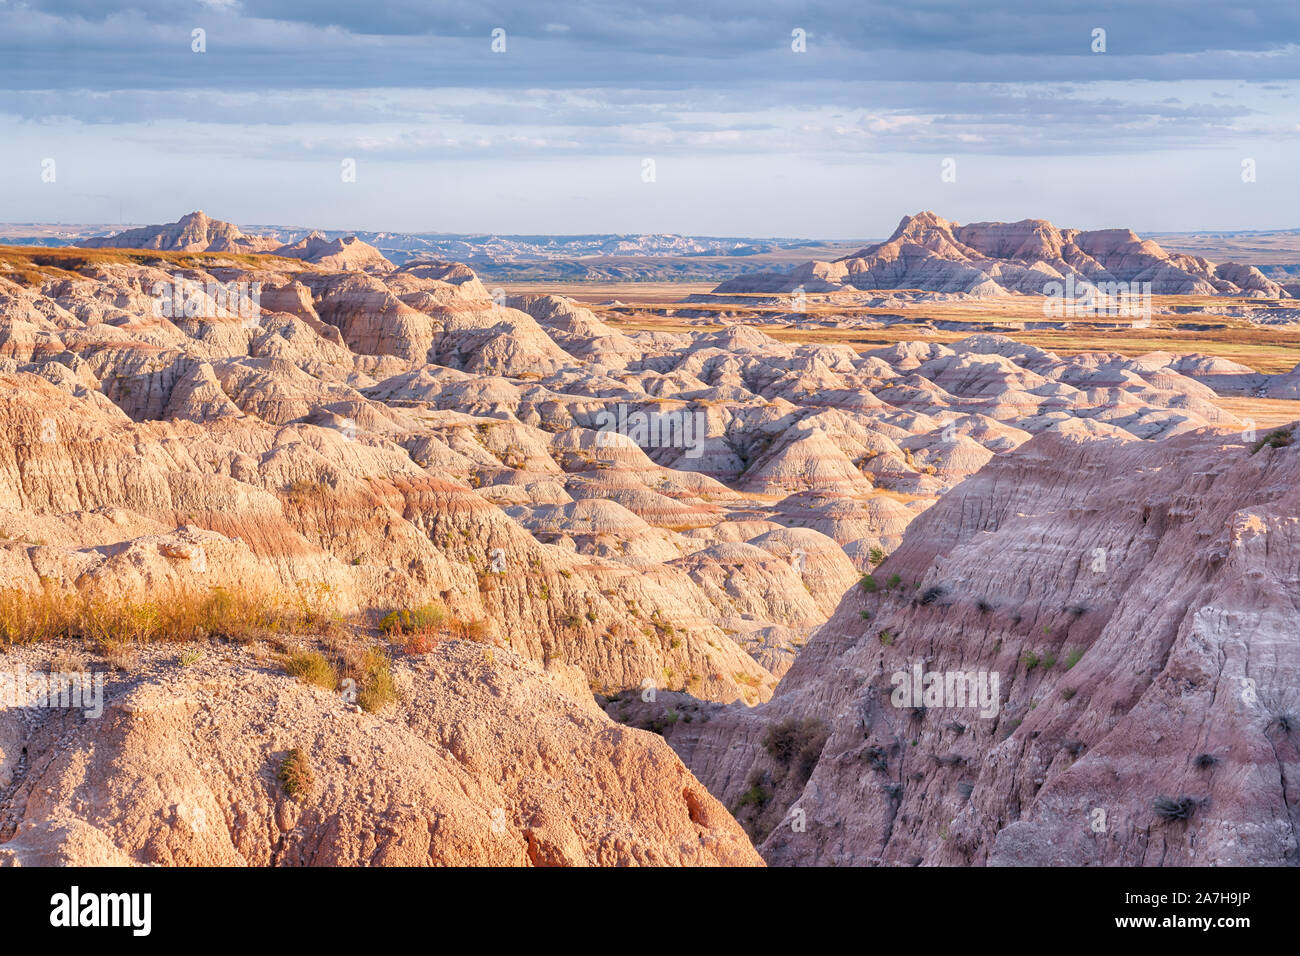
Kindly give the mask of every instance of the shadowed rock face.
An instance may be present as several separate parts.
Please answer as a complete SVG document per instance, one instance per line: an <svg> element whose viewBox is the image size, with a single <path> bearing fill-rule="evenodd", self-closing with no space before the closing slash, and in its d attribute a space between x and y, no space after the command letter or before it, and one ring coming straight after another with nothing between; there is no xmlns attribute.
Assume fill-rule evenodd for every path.
<svg viewBox="0 0 1300 956"><path fill-rule="evenodd" d="M1065 423L995 459L910 525L900 548L876 571L877 591L854 589L799 656L768 704L752 709L700 707L707 719L672 725L667 737L693 770L728 806L738 806L757 783L772 804L754 835L767 861L782 864L1280 865L1298 862L1295 779L1300 769L1300 631L1293 606L1300 573L1300 454L1294 447L1260 448L1201 431L1150 444L1092 423ZM995 717L935 700L918 708L895 705L893 675L917 666L925 672L997 672L1001 699ZM797 724L824 726L805 774L795 774L772 754L771 733Z"/></svg>
<svg viewBox="0 0 1300 956"><path fill-rule="evenodd" d="M904 218L888 240L832 262L810 262L785 274L768 273L739 277L720 284L715 293L769 293L908 289L982 296L1008 293L1047 294L1049 284L1069 277L1094 283L1151 283L1151 294L1247 295L1273 298L1289 296L1284 289L1251 266L1229 263L1216 265L1198 257L1170 252L1126 229L1086 231L1058 228L1044 220L958 225L927 211Z"/></svg>

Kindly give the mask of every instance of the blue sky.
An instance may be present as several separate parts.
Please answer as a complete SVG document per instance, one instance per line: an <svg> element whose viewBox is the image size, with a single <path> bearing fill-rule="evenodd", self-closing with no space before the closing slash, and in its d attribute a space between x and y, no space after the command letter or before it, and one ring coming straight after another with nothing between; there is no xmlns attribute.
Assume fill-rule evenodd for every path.
<svg viewBox="0 0 1300 956"><path fill-rule="evenodd" d="M902 215L928 208L957 221L1042 217L1075 227L1127 226L1147 230L1300 228L1300 3L1089 2L910 0L904 3L626 2L389 2L254 0L0 1L0 220L157 223L197 208L236 222L405 231L552 233L635 232L859 238L887 234ZM192 30L205 30L206 53L193 52ZM1092 52L1095 28L1105 29L1106 52ZM806 52L791 49L794 30L804 31ZM505 52L492 52L495 29L504 30ZM1254 160L1255 181L1242 182L1244 160ZM355 182L340 175L346 159L355 160ZM46 159L54 159L54 182L41 181Z"/></svg>

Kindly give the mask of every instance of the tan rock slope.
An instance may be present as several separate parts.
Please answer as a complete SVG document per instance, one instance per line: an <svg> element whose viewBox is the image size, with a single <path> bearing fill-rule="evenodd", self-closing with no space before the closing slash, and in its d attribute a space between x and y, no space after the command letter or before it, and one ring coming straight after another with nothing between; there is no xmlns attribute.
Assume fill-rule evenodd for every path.
<svg viewBox="0 0 1300 956"><path fill-rule="evenodd" d="M363 713L332 694L271 670L247 651L219 646L194 653L198 659L180 666L173 651L148 651L127 675L109 674L103 716L86 720L78 711L0 706L0 865L670 865L760 865L744 833L657 736L612 724L590 701L573 696L568 681L504 650L451 641L396 673L403 700L380 714ZM287 753L304 752L311 785L290 796L278 776ZM34 671L52 666L46 650L22 649L4 655L6 668L22 663ZM63 657L55 668L92 664Z"/></svg>
<svg viewBox="0 0 1300 956"><path fill-rule="evenodd" d="M1093 283L1151 283L1151 294L1223 294L1283 298L1290 294L1252 266L1233 263L1214 264L1195 256L1170 252L1126 229L1093 230L1060 229L1045 220L1029 219L1011 223L986 222L958 225L927 211L904 218L889 239L832 262L809 262L787 273L767 273L737 277L719 285L714 293L771 293L879 290L913 290L981 296L1012 292L1042 295L1050 282L1063 283L1067 276Z"/></svg>

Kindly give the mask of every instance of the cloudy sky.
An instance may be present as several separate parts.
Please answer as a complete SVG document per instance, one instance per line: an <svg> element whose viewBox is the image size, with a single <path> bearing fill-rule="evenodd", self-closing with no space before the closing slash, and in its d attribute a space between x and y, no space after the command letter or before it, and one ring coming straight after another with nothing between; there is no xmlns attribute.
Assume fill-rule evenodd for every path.
<svg viewBox="0 0 1300 956"><path fill-rule="evenodd" d="M740 0L570 2L286 0L0 0L0 221L168 222L195 208L229 221L352 229L510 233L675 232L703 235L862 238L887 235L902 215L928 208L957 221L1041 217L1077 227L1127 226L1147 231L1300 228L1300 2L1274 2L946 0L768 2Z"/></svg>

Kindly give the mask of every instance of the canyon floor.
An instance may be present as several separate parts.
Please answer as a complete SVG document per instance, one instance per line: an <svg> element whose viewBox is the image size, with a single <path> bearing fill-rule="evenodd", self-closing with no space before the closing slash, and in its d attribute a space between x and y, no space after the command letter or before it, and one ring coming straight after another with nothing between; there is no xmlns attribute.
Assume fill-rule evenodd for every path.
<svg viewBox="0 0 1300 956"><path fill-rule="evenodd" d="M1300 412L1300 347L1289 297L1238 271L1242 294L1156 294L1150 321L1045 316L1041 298L1019 294L915 296L892 291L739 292L709 283L485 283L465 264L416 260L397 267L360 241L312 239L248 252L237 229L186 216L204 248L0 249L0 674L92 674L102 686L102 713L0 699L0 864L1038 865L1296 864L1300 795L1300 454L1290 431ZM943 675L998 675L995 701L982 708L943 693ZM256 309L224 297L231 286L260 289Z"/></svg>

